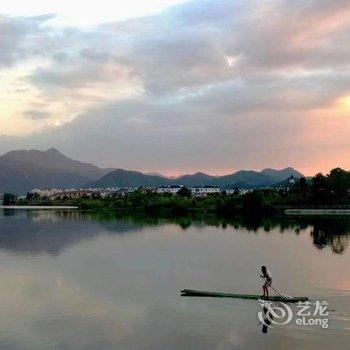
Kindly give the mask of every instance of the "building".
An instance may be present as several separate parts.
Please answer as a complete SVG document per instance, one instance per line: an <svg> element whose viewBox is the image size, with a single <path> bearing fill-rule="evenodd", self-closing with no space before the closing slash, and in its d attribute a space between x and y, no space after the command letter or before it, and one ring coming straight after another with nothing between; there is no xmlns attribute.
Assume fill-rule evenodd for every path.
<svg viewBox="0 0 350 350"><path fill-rule="evenodd" d="M166 193L175 194L184 186L177 185L173 185L175 186L165 186L157 187L156 189L156 193L161 194Z"/></svg>
<svg viewBox="0 0 350 350"><path fill-rule="evenodd" d="M221 191L220 187L214 186L203 186L201 187L192 187L190 188L191 192L192 195L198 197L204 197L208 195L213 194L221 193Z"/></svg>
<svg viewBox="0 0 350 350"><path fill-rule="evenodd" d="M134 188L120 188L116 190L114 194L116 196L123 197L127 195L136 191L138 189Z"/></svg>
<svg viewBox="0 0 350 350"><path fill-rule="evenodd" d="M285 189L288 190L289 190L295 185L296 181L293 175L291 175L288 179L285 185Z"/></svg>
<svg viewBox="0 0 350 350"><path fill-rule="evenodd" d="M100 193L98 191L81 189L83 190L67 190L59 192L54 193L48 196L47 197L47 198L52 200L63 199L70 199L89 198L100 197Z"/></svg>
<svg viewBox="0 0 350 350"><path fill-rule="evenodd" d="M123 188L110 187L106 188L99 188L77 189L64 189L66 190L58 189L48 189L50 190L33 189L30 194L49 199L53 200L60 199L68 199L91 198L106 198L114 196L124 196L133 192L137 190L137 188ZM145 192L150 190L148 189L140 189Z"/></svg>
<svg viewBox="0 0 350 350"><path fill-rule="evenodd" d="M250 193L254 191L254 189L240 188L239 190L239 194L242 195L246 195L244 194Z"/></svg>
<svg viewBox="0 0 350 350"><path fill-rule="evenodd" d="M295 183L295 179L293 175L292 174L288 180L288 184L291 188Z"/></svg>
<svg viewBox="0 0 350 350"><path fill-rule="evenodd" d="M40 196L38 197L46 198L57 193L62 192L62 190L53 188L53 189L44 190L38 189L35 188L29 192L30 194Z"/></svg>
<svg viewBox="0 0 350 350"><path fill-rule="evenodd" d="M251 189L241 188L230 188L228 189L222 189L222 191L225 191L227 195L235 194L236 193L240 195L243 195L251 192L255 190Z"/></svg>
<svg viewBox="0 0 350 350"><path fill-rule="evenodd" d="M98 197L105 198L113 195L119 190L115 188L108 188L104 189L98 188L90 188L88 189L68 189L64 190L58 189L43 190L37 189L33 189L30 194L38 196L42 198L47 198L52 200L59 199L66 199L89 198L94 198Z"/></svg>

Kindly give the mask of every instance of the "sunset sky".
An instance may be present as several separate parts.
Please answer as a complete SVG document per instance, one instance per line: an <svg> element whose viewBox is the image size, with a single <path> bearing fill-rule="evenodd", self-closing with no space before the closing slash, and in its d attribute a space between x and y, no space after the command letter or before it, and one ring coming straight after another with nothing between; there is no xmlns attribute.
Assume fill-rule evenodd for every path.
<svg viewBox="0 0 350 350"><path fill-rule="evenodd" d="M165 0L92 1L72 0L2 0L0 4L0 153L15 149L45 149L55 147L70 157L100 165L145 171L157 171L170 175L202 171L212 174L225 174L241 169L283 168L290 165L308 175L340 166L350 170L350 0L332 0L305 1Z"/></svg>

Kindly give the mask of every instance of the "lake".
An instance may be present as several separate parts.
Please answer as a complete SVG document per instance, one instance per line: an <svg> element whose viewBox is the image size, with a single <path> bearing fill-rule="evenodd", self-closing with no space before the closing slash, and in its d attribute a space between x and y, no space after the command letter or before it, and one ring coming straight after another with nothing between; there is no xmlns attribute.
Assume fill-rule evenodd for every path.
<svg viewBox="0 0 350 350"><path fill-rule="evenodd" d="M226 220L208 217L197 219L190 218L162 219L151 217L117 217L111 214L85 213L77 211L55 211L6 210L0 212L0 349L63 349L96 350L115 349L150 350L179 349L183 350L268 349L345 349L350 339L350 220L345 218L301 218L260 220L244 219ZM258 317L261 307L258 301L250 300L205 298L185 298L180 296L180 290L185 288L202 290L257 294L261 293L262 282L257 275L257 268L266 264L273 274L273 286L281 293L296 296L307 296L313 301L328 301L329 327L298 325L293 320L287 324L275 324L264 334ZM294 317L298 310L297 305L290 305Z"/></svg>

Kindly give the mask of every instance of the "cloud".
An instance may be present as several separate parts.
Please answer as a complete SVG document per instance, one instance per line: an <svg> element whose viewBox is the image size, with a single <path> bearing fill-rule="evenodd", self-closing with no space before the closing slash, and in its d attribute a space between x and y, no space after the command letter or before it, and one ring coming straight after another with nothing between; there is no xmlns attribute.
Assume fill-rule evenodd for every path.
<svg viewBox="0 0 350 350"><path fill-rule="evenodd" d="M206 170L214 173L230 169L293 165L305 171L314 171L320 165L324 168L322 144L329 146L326 129L333 135L340 134L328 156L330 166L338 162L344 166L350 166L344 158L350 151L344 136L349 129L345 114L349 112L345 105L341 108L335 103L341 97L350 95L350 48L345 44L350 32L350 6L348 1L239 1L220 0L216 1L195 1L170 8L160 14L100 25L93 28L52 28L47 22L50 17L22 18L0 18L0 43L5 45L0 58L0 67L24 63L29 59L40 60L22 79L34 92L22 114L25 118L33 119L31 134L16 140L10 136L0 139L0 149L7 150L12 144L44 147L56 146L73 156L89 161L99 160L100 164L147 170L176 171ZM49 128L50 123L58 119L63 126L59 128ZM44 115L36 112L35 103L41 103ZM319 143L311 136L315 127L318 131ZM299 157L301 150L306 155L304 160ZM336 124L330 122L338 117Z"/></svg>
<svg viewBox="0 0 350 350"><path fill-rule="evenodd" d="M52 19L55 15L46 15L26 18L18 17L11 17L0 14L0 44L1 48L0 57L0 66L9 66L30 56L38 54L41 55L46 51L46 45L45 43L49 37L49 28L45 24L48 20Z"/></svg>
<svg viewBox="0 0 350 350"><path fill-rule="evenodd" d="M48 112L35 110L30 110L26 112L25 112L24 116L27 118L34 120L40 120L49 118L52 115Z"/></svg>

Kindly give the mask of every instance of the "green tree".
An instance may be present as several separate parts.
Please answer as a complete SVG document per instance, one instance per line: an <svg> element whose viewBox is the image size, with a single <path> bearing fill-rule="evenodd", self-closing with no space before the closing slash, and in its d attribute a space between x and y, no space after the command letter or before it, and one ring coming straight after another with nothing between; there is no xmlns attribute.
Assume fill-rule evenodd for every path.
<svg viewBox="0 0 350 350"><path fill-rule="evenodd" d="M308 189L308 185L305 177L301 177L298 182L297 185L301 193L303 194L307 193Z"/></svg>
<svg viewBox="0 0 350 350"><path fill-rule="evenodd" d="M39 199L40 197L38 193L28 192L26 198L28 201L33 200Z"/></svg>
<svg viewBox="0 0 350 350"><path fill-rule="evenodd" d="M15 203L17 199L16 195L12 193L4 193L3 198L3 205L10 205L15 204Z"/></svg>
<svg viewBox="0 0 350 350"><path fill-rule="evenodd" d="M316 201L324 201L329 200L331 196L329 182L328 183L328 178L321 173L318 173L312 178L311 191Z"/></svg>
<svg viewBox="0 0 350 350"><path fill-rule="evenodd" d="M242 201L243 207L244 212L255 215L260 214L262 210L262 206L263 200L261 193L257 191L253 191L243 195Z"/></svg>
<svg viewBox="0 0 350 350"><path fill-rule="evenodd" d="M350 176L349 172L346 171L338 167L339 168L332 169L329 175L328 176L328 181L331 193L334 195L336 200L343 198L347 196L347 192L350 187Z"/></svg>
<svg viewBox="0 0 350 350"><path fill-rule="evenodd" d="M178 196L185 197L191 197L191 190L186 187L182 187L177 193Z"/></svg>

